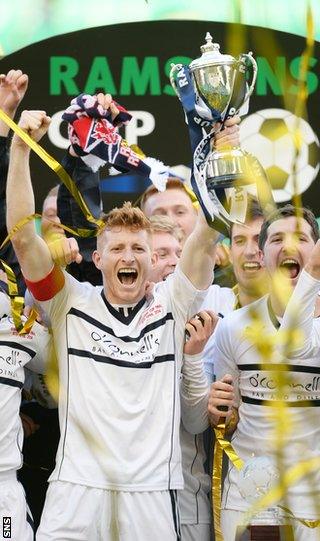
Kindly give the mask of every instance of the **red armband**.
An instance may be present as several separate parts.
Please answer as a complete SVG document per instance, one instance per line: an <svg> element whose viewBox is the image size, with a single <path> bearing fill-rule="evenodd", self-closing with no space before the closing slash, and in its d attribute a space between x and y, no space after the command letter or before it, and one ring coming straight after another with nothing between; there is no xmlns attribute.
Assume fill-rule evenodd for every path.
<svg viewBox="0 0 320 541"><path fill-rule="evenodd" d="M30 281L25 278L26 285L29 290L35 298L40 301L46 301L52 299L63 287L65 282L65 278L63 273L60 267L54 266L53 268L47 276L41 280L36 282Z"/></svg>

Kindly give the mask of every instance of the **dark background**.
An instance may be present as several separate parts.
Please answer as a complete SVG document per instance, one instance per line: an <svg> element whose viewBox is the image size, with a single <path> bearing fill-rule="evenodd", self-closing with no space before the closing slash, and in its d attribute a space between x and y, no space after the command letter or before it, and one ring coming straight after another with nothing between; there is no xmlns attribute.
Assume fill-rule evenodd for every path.
<svg viewBox="0 0 320 541"><path fill-rule="evenodd" d="M162 90L169 81L164 69L166 63L170 57L182 55L194 58L200 56L199 48L207 31L220 43L222 52L235 53L253 51L254 57L265 56L273 65L275 55L286 57L287 66L293 58L300 56L305 47L305 39L295 35L247 26L242 27L246 40L237 52L230 50L230 37L242 36L237 25L200 21L153 21L92 28L54 37L27 47L7 56L0 61L0 72L5 73L12 68L20 68L30 76L30 83L28 91L23 103L23 109L45 109L49 115L67 107L72 97L64 93L58 96L51 96L49 84L49 62L51 56L71 56L76 58L80 65L80 72L76 77L78 88L83 91L93 58L97 56L106 56L117 88L120 86L120 75L123 56L137 56L140 66L146 56L158 56ZM187 130L185 125L181 107L177 98L163 93L159 96L151 96L148 90L146 95L113 96L129 110L146 110L154 115L156 123L155 130L150 135L140 138L139 143L146 154L160 159L170 165L184 164L189 166L191 160ZM32 158L32 172L38 209L47 191L57 182L58 178L35 154ZM291 95L285 106L283 96L274 96L269 87L267 96L258 96L254 93L250 103L250 113L267 108L284 108L294 111L294 102L295 96ZM120 187L118 192L106 193L104 197L105 208L110 208L125 199L135 200L144 187L144 183L129 183L126 193ZM307 119L319 137L319 95L317 91L309 96ZM309 205L319 216L320 210L318 178L303 195L303 203ZM46 136L41 143L45 149L60 162L64 151L52 145ZM319 59L320 47L317 41L313 56ZM311 69L319 78L320 72L318 63ZM237 46L237 39L233 39L235 49ZM291 84L288 73L287 84Z"/></svg>

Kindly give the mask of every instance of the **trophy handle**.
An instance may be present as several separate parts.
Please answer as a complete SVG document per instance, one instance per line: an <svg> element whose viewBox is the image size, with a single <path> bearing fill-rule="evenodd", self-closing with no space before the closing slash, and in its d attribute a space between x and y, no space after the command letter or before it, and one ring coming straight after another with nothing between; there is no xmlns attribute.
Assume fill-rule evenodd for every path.
<svg viewBox="0 0 320 541"><path fill-rule="evenodd" d="M244 69L246 72L247 68L247 63L248 61L251 65L253 70L252 79L242 105L245 104L251 95L254 89L255 84L257 76L258 67L256 62L252 55L252 51L247 54L241 54L240 58L240 62L244 65Z"/></svg>
<svg viewBox="0 0 320 541"><path fill-rule="evenodd" d="M176 82L174 76L176 72L180 71L183 67L183 65L181 64L177 64L171 63L171 68L169 76L171 85L179 99L180 101L180 96L178 92Z"/></svg>

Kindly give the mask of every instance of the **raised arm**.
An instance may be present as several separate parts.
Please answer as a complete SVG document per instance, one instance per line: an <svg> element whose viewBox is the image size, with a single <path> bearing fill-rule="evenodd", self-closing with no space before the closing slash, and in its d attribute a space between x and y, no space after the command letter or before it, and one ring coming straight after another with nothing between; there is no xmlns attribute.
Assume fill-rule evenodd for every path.
<svg viewBox="0 0 320 541"><path fill-rule="evenodd" d="M206 289L212 284L213 278L213 269L217 254L217 242L220 236L218 232L213 228L209 227L201 210L199 210L197 223L194 230L185 243L179 265L182 271L196 288L200 290ZM214 148L218 150L227 149L239 145L239 127L240 117L236 116L226 121L224 130L216 134L214 140Z"/></svg>
<svg viewBox="0 0 320 541"><path fill-rule="evenodd" d="M184 246L179 264L180 268L194 286L200 290L205 290L212 284L213 276L213 268L217 246L216 245L220 235L217 231L209 227L201 210L199 210L197 223L195 228L187 240Z"/></svg>
<svg viewBox="0 0 320 541"><path fill-rule="evenodd" d="M29 160L30 148L15 134L11 145L9 169L7 184L7 227L9 232L22 219L35 212L34 194L31 181ZM34 221L30 221L17 231L11 240L24 276L28 279L35 282L41 280L49 274L53 266L53 262L47 244L36 232ZM24 111L18 125L31 136L36 142L46 133L51 120L44 111Z"/></svg>
<svg viewBox="0 0 320 541"><path fill-rule="evenodd" d="M16 111L26 92L28 85L28 76L20 70L15 70L11 69L7 74L0 74L0 108L12 119L14 118ZM9 132L9 128L6 123L0 120L0 137L7 137Z"/></svg>
<svg viewBox="0 0 320 541"><path fill-rule="evenodd" d="M0 74L0 109L8 115L12 119L14 118L16 111L26 92L28 84L28 76L21 71L12 69L6 74ZM7 236L6 219L6 187L9 161L8 156L8 139L9 127L4 121L0 119L0 245ZM20 267L17 261L11 242L8 242L0 251L0 258L10 265L16 277L20 294L24 294L25 286L21 273Z"/></svg>

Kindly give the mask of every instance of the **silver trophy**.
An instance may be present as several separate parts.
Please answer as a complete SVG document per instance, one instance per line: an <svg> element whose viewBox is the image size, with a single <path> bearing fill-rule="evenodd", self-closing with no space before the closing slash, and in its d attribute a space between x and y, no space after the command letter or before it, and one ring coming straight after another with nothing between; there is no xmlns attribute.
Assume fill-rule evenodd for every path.
<svg viewBox="0 0 320 541"><path fill-rule="evenodd" d="M240 55L237 59L230 55L220 53L220 45L212 42L211 34L206 33L206 44L200 47L202 55L190 63L189 68L195 91L195 109L202 120L201 127L211 130L212 138L218 130L223 129L225 120L238 113L245 114L248 110L248 101L253 91L257 75L257 65L251 53ZM259 198L264 209L270 203L269 211L273 206L272 192L265 173L257 158L237 147L226 150L218 151L211 149L198 168L205 183L209 198L213 201L217 201L217 192L221 203L221 192L228 201L229 212L219 212L232 221L244 221L246 212L246 199L247 189ZM179 81L179 74L183 65L172 65L170 76L170 81L180 100L181 94L178 87L184 82ZM206 195L200 196L205 199Z"/></svg>

